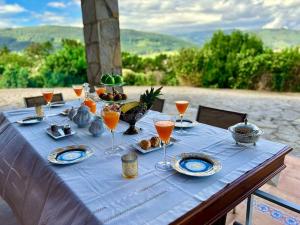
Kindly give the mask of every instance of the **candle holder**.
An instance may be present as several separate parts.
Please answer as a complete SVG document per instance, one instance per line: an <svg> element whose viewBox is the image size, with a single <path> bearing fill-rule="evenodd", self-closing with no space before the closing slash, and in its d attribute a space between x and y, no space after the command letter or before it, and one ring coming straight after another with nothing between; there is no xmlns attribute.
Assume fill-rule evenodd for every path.
<svg viewBox="0 0 300 225"><path fill-rule="evenodd" d="M132 152L127 154L126 154L121 157L122 163L122 173L123 177L127 179L131 179L137 177L138 175L138 165L137 154Z"/></svg>

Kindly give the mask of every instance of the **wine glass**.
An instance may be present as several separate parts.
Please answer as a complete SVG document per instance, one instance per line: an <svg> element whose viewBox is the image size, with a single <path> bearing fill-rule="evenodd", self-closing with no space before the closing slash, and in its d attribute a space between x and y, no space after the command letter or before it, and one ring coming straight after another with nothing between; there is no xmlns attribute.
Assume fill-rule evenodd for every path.
<svg viewBox="0 0 300 225"><path fill-rule="evenodd" d="M52 89L44 89L42 92L44 98L46 102L49 109L48 112L49 110L49 116L50 114L51 107L51 103L53 96L53 94L54 90Z"/></svg>
<svg viewBox="0 0 300 225"><path fill-rule="evenodd" d="M104 86L96 86L94 87L96 92L99 97L104 94L106 93L106 87Z"/></svg>
<svg viewBox="0 0 300 225"><path fill-rule="evenodd" d="M74 85L72 86L75 93L78 98L80 104L81 101L81 98L80 97L82 93L83 87L82 85Z"/></svg>
<svg viewBox="0 0 300 225"><path fill-rule="evenodd" d="M180 101L175 101L176 106L178 113L179 111L180 121L181 125L179 134L182 135L184 134L183 129L183 116L187 109L189 105L189 102L187 101L182 100Z"/></svg>
<svg viewBox="0 0 300 225"><path fill-rule="evenodd" d="M163 145L164 156L163 161L157 162L155 166L157 170L167 171L171 169L172 169L170 161L167 161L166 150L166 145L169 144L171 135L173 131L175 124L175 118L172 116L165 115L161 115L156 118L154 118L154 124L157 132L160 138Z"/></svg>
<svg viewBox="0 0 300 225"><path fill-rule="evenodd" d="M101 113L104 123L106 126L110 131L112 135L112 143L111 150L106 151L105 153L110 155L114 154L118 152L118 148L115 148L114 143L114 132L119 122L120 116L120 109L118 105L112 104L113 105L108 105L103 108Z"/></svg>

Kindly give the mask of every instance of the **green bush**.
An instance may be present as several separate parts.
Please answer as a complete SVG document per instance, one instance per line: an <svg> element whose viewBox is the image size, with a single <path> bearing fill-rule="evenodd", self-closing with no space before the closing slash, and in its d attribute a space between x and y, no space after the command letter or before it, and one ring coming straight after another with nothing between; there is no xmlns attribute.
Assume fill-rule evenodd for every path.
<svg viewBox="0 0 300 225"><path fill-rule="evenodd" d="M141 56L126 52L122 52L123 73L125 82L129 85L187 85L203 87L247 89L278 91L300 91L300 48L294 48L286 49L278 52L265 48L261 40L255 36L239 31L234 31L230 35L218 30L209 41L201 48L182 49L177 53L170 55L162 54L147 56ZM6 47L0 48L0 87L49 87L60 86L64 87L87 81L87 67L84 44L73 40L63 40L61 48L54 50L51 42L43 43L34 43L21 53L12 52Z"/></svg>
<svg viewBox="0 0 300 225"><path fill-rule="evenodd" d="M139 86L148 85L155 85L156 83L155 76L154 78L153 74L137 73L133 71L129 70L123 70L124 82L129 85L135 85Z"/></svg>
<svg viewBox="0 0 300 225"><path fill-rule="evenodd" d="M44 86L44 83L45 81L43 77L39 75L35 75L37 76L33 76L29 77L28 82L28 87L35 88L39 88Z"/></svg>
<svg viewBox="0 0 300 225"><path fill-rule="evenodd" d="M179 81L180 84L185 85L198 86L202 86L201 82L202 76L202 70L204 61L204 57L203 52L201 49L190 48L192 49L184 49L180 50L178 54L173 56L171 59L170 65L176 76Z"/></svg>
<svg viewBox="0 0 300 225"><path fill-rule="evenodd" d="M29 73L27 69L25 68L21 68L21 67L17 65L11 66L13 65L10 65L5 68L5 69L2 76L0 78L0 87L3 88L26 88L28 84Z"/></svg>
<svg viewBox="0 0 300 225"><path fill-rule="evenodd" d="M44 86L50 87L59 86L64 87L68 87L72 85L72 84L76 84L83 83L87 81L87 65L85 55L85 51L84 46L80 43L75 41L69 40L64 40L62 49L58 50L57 52L46 57L45 61L40 70L40 76L44 78Z"/></svg>

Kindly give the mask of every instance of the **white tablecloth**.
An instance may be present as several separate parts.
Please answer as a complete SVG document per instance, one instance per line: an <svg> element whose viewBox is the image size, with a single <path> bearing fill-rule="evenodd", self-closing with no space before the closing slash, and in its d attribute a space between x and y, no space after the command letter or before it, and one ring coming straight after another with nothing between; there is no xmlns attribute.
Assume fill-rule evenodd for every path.
<svg viewBox="0 0 300 225"><path fill-rule="evenodd" d="M108 156L103 153L111 146L111 137L108 131L98 138L92 137L89 133L87 128L78 129L74 123L70 123L77 133L73 136L57 141L49 137L44 130L49 126L45 122L32 126L21 126L12 122L34 113L33 108L9 112L5 112L0 115L0 194L12 207L20 221L25 225L47 224L56 225L87 224L130 224L134 225L147 224L168 224L181 216L224 188L244 174L273 156L287 146L261 139L256 146L246 147L236 145L228 131L214 127L202 124L188 130L188 136L178 136L175 132L173 137L178 140L175 144L167 149L167 153L170 157L185 152L202 152L213 156L222 162L222 170L213 176L200 178L184 176L173 171L165 172L160 172L154 169L155 163L163 158L163 151L158 151L145 154L138 154L139 168L139 177L132 180L123 179L121 175L121 161L119 156ZM84 144L89 146L96 152L92 157L80 163L67 166L56 166L49 163L46 158L50 152L57 148L74 144ZM116 135L116 142L123 150L122 154L134 150L131 145L141 139L151 137L155 132L152 119L158 112L150 112L136 125L144 129L139 135L125 136L122 132L127 129L127 124L123 122L119 124ZM68 122L64 116L48 117L48 123L55 122L63 123ZM52 109L52 113L59 113L63 108ZM79 103L67 103L66 108L73 104Z"/></svg>

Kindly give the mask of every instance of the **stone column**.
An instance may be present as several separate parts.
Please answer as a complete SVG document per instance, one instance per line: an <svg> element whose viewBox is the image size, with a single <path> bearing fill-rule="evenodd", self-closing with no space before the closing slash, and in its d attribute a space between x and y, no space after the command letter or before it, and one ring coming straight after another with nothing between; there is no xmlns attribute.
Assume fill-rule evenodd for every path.
<svg viewBox="0 0 300 225"><path fill-rule="evenodd" d="M102 74L109 73L116 73L121 74L121 61L120 38L119 15L118 4L118 0L81 0L81 4L84 28L84 37L86 49L86 54L88 66L87 74L89 83L92 85L99 84Z"/></svg>

